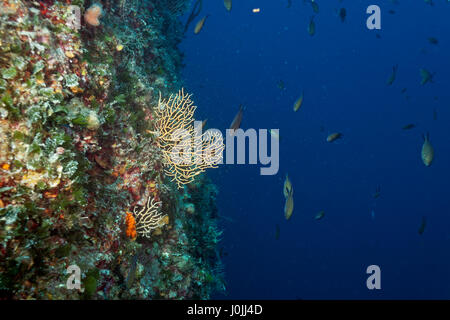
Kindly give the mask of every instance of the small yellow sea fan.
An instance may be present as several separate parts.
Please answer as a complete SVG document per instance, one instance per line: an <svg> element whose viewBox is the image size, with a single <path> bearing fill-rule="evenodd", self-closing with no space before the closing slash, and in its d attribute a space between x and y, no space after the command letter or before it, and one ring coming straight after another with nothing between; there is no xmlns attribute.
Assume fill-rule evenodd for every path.
<svg viewBox="0 0 450 320"><path fill-rule="evenodd" d="M135 230L137 234L145 237L150 238L152 230L159 228L163 226L168 223L168 216L163 214L160 210L161 201L157 202L149 196L148 196L147 200L142 208L139 211L136 206L133 210L133 217L135 220Z"/></svg>
<svg viewBox="0 0 450 320"><path fill-rule="evenodd" d="M99 26L100 24L99 18L101 17L102 13L102 6L99 4L93 4L87 9L84 15L85 22L92 26Z"/></svg>

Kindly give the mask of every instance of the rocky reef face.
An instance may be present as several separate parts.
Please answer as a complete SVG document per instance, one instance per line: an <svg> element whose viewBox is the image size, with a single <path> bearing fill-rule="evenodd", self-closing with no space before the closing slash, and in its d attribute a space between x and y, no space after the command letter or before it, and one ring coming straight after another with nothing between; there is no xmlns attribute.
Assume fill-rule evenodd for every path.
<svg viewBox="0 0 450 320"><path fill-rule="evenodd" d="M183 86L179 76L183 57L176 47L182 37L183 27L176 17L188 6L184 1L166 0L115 0L92 3L84 0L46 1L0 0L0 299L208 299L214 290L224 290L220 258L216 250L220 232L217 226L216 189L204 175L180 189L165 175L161 154L152 131L159 94L166 96ZM127 217L137 208L143 207L149 197L161 203L159 209L165 216L147 239L134 233ZM68 267L75 265L81 270L81 290L67 288ZM73 23L74 7L80 10L79 28Z"/></svg>

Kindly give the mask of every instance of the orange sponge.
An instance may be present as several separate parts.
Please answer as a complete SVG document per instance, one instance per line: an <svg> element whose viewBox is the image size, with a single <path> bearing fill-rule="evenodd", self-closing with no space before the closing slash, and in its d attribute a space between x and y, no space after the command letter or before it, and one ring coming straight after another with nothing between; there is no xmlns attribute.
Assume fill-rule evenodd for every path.
<svg viewBox="0 0 450 320"><path fill-rule="evenodd" d="M130 212L126 212L125 222L126 224L126 235L131 238L134 239L135 239L137 235L136 230L136 224L135 219L132 213Z"/></svg>
<svg viewBox="0 0 450 320"><path fill-rule="evenodd" d="M87 9L84 15L85 22L92 26L98 26L101 24L100 23L99 19L102 14L102 6L99 4L93 4Z"/></svg>

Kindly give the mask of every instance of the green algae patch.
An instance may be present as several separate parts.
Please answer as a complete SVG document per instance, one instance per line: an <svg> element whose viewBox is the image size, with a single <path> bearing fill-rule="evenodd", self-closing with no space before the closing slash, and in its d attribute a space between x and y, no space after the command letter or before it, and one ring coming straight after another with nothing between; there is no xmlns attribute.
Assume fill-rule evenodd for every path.
<svg viewBox="0 0 450 320"><path fill-rule="evenodd" d="M12 79L16 77L17 76L17 72L16 68L12 67L11 67L7 69L3 69L1 72L2 78L8 80L8 79Z"/></svg>
<svg viewBox="0 0 450 320"><path fill-rule="evenodd" d="M83 280L84 296L85 299L89 299L94 295L97 290L99 276L99 272L98 269L91 269L87 274L85 279Z"/></svg>

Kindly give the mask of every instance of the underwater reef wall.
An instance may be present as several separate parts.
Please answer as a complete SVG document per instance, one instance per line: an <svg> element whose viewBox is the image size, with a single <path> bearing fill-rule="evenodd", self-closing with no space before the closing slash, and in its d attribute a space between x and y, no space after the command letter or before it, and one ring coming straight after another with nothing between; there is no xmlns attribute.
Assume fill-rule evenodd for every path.
<svg viewBox="0 0 450 320"><path fill-rule="evenodd" d="M217 244L221 233L217 225L216 188L205 175L197 176L195 181L180 188L166 176L160 150L152 132L159 95L168 96L181 88L182 55L177 46L181 40L184 27L177 17L190 6L185 0L119 0L93 2L81 0L45 1L0 0L0 299L208 299L215 290L225 290ZM68 267L77 265L81 272L81 290L68 288ZM74 8L80 8L80 25L73 24ZM142 233L141 225L149 222L148 218L157 219Z"/></svg>

